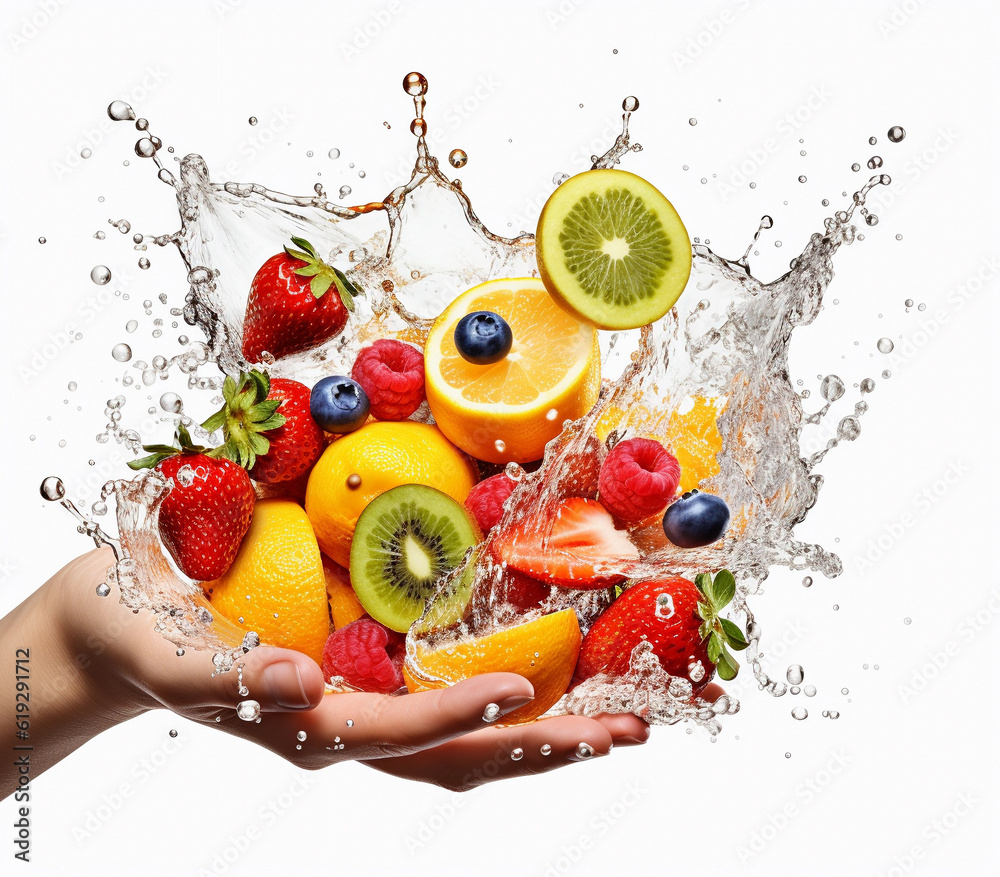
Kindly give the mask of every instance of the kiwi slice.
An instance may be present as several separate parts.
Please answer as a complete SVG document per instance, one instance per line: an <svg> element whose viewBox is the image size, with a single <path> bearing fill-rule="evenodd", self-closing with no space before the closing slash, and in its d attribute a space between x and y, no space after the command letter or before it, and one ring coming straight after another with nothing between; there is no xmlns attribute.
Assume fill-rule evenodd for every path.
<svg viewBox="0 0 1000 877"><path fill-rule="evenodd" d="M467 550L479 542L479 533L464 507L439 490L424 485L408 484L390 489L369 503L358 519L351 546L350 571L352 584L359 600L370 616L393 630L404 632L420 616L445 575L460 564ZM454 606L454 618L460 617L470 594L459 589L436 598ZM436 616L451 616L447 606L439 606Z"/></svg>
<svg viewBox="0 0 1000 877"><path fill-rule="evenodd" d="M600 169L583 172L562 183L543 206L536 232L536 254L540 276L547 290L563 307L581 319L603 329L630 329L646 325L664 316L683 292L690 273L692 256L688 234L674 207L653 185L637 175L617 169Z"/></svg>

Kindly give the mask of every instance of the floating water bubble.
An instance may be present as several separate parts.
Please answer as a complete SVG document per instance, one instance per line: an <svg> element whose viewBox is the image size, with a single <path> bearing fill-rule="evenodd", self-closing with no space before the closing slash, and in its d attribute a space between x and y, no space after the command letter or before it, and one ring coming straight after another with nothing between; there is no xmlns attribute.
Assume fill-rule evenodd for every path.
<svg viewBox="0 0 1000 877"><path fill-rule="evenodd" d="M864 378L860 384L860 388L863 393L871 393L875 388L875 383L873 379L869 378Z"/></svg>
<svg viewBox="0 0 1000 877"><path fill-rule="evenodd" d="M487 723L492 723L500 716L500 708L498 704L494 703L488 703L484 709L482 720Z"/></svg>
<svg viewBox="0 0 1000 877"><path fill-rule="evenodd" d="M327 154L329 159L335 160L339 158L341 154L340 150L337 148L331 148Z"/></svg>
<svg viewBox="0 0 1000 877"><path fill-rule="evenodd" d="M798 664L793 664L788 667L786 671L786 678L789 683L795 685L800 685L804 678L804 672L802 666Z"/></svg>
<svg viewBox="0 0 1000 877"><path fill-rule="evenodd" d="M504 453L506 450L506 443L502 440L498 439L493 443L498 453Z"/></svg>
<svg viewBox="0 0 1000 877"><path fill-rule="evenodd" d="M101 597L106 597L110 594L111 588L105 583L100 583L96 588L96 594Z"/></svg>
<svg viewBox="0 0 1000 877"><path fill-rule="evenodd" d="M839 611L839 604L833 604L832 609L835 611Z"/></svg>
<svg viewBox="0 0 1000 877"><path fill-rule="evenodd" d="M829 710L828 717L833 720L839 719L840 715L839 711L833 710Z"/></svg>
<svg viewBox="0 0 1000 877"><path fill-rule="evenodd" d="M512 750L510 756L512 761L516 762L522 760L524 755L524 750L519 747Z"/></svg>
<svg viewBox="0 0 1000 877"><path fill-rule="evenodd" d="M856 172L860 171L861 167L862 166L858 163L853 163L851 166L851 170L855 172Z"/></svg>
<svg viewBox="0 0 1000 877"><path fill-rule="evenodd" d="M807 697L811 697L815 696L817 690L814 685L808 685L804 687L803 692Z"/></svg>
<svg viewBox="0 0 1000 877"><path fill-rule="evenodd" d="M821 394L825 400L832 403L841 398L844 394L846 390L845 384L839 376L831 374L822 379L820 390Z"/></svg>
<svg viewBox="0 0 1000 877"><path fill-rule="evenodd" d="M790 759L791 757L791 753L787 751L783 754L786 759Z"/></svg>
<svg viewBox="0 0 1000 877"><path fill-rule="evenodd" d="M881 157L876 155L870 158L867 163L867 167L873 170L878 168L882 166L883 162Z"/></svg>
<svg viewBox="0 0 1000 877"><path fill-rule="evenodd" d="M175 729L171 729L168 733L171 738L176 738L178 735L178 731Z"/></svg>
<svg viewBox="0 0 1000 877"><path fill-rule="evenodd" d="M837 432L838 439L845 441L853 441L860 435L861 429L859 420L853 416L846 416L839 422Z"/></svg>
<svg viewBox="0 0 1000 877"><path fill-rule="evenodd" d="M339 190L339 198L344 199L351 194L352 190L349 185L343 185Z"/></svg>
<svg viewBox="0 0 1000 877"><path fill-rule="evenodd" d="M890 372L892 371L887 369L882 371L882 377L883 379L887 379L891 378L892 373Z"/></svg>
<svg viewBox="0 0 1000 877"><path fill-rule="evenodd" d="M870 145L876 145L877 141L877 139L875 136L871 136L868 141Z"/></svg>
<svg viewBox="0 0 1000 877"><path fill-rule="evenodd" d="M423 95L427 92L428 84L427 79L420 73L415 71L406 75L403 80L403 88L406 93L412 96L418 96Z"/></svg>
<svg viewBox="0 0 1000 877"><path fill-rule="evenodd" d="M806 719L808 716L808 712L805 708L801 707L795 707L791 712L791 716L796 720L800 721Z"/></svg>
<svg viewBox="0 0 1000 877"><path fill-rule="evenodd" d="M582 759L589 759L595 754L593 748L587 744L582 742L577 745L575 752L577 756Z"/></svg>
<svg viewBox="0 0 1000 877"><path fill-rule="evenodd" d="M903 621L905 625L909 625L912 623L912 619L909 617L904 617Z"/></svg>
<svg viewBox="0 0 1000 877"><path fill-rule="evenodd" d="M799 175L798 178L798 182L802 183L806 183L808 178L804 175Z"/></svg>
<svg viewBox="0 0 1000 877"><path fill-rule="evenodd" d="M156 152L156 147L150 138L141 138L136 143L134 147L135 154L140 157L151 158Z"/></svg>
<svg viewBox="0 0 1000 877"><path fill-rule="evenodd" d="M248 631L242 640L241 647L244 653L247 653L253 649L259 647L261 643L259 635L254 631Z"/></svg>
<svg viewBox="0 0 1000 877"><path fill-rule="evenodd" d="M865 218L865 222L870 226L874 226L878 224L879 219L877 215L873 214L868 214Z"/></svg>
<svg viewBox="0 0 1000 877"><path fill-rule="evenodd" d="M132 351L129 345L124 343L118 343L112 349L111 354L114 359L119 362L128 362L132 356Z"/></svg>
<svg viewBox="0 0 1000 877"><path fill-rule="evenodd" d="M304 742L307 738L307 732L301 730L297 732L296 739L300 742Z"/></svg>
<svg viewBox="0 0 1000 877"><path fill-rule="evenodd" d="M148 120L144 118L139 118L135 124L136 129L142 131L146 131L149 126Z"/></svg>
<svg viewBox="0 0 1000 877"><path fill-rule="evenodd" d="M551 745L546 743L541 746L539 751L542 756L547 756L551 754L552 750Z"/></svg>
<svg viewBox="0 0 1000 877"><path fill-rule="evenodd" d="M890 142L897 143L903 140L906 136L905 131L901 126L893 126L887 131L887 136Z"/></svg>
<svg viewBox="0 0 1000 877"><path fill-rule="evenodd" d="M106 285L110 280L112 275L110 269L104 265L96 265L90 273L90 277L93 283L100 285Z"/></svg>
<svg viewBox="0 0 1000 877"><path fill-rule="evenodd" d="M807 588L812 586L814 580L809 576L805 576L802 581L802 585Z"/></svg>
<svg viewBox="0 0 1000 877"><path fill-rule="evenodd" d="M355 722L351 719L347 719L346 722L346 726L349 727L353 727Z"/></svg>
<svg viewBox="0 0 1000 877"><path fill-rule="evenodd" d="M119 100L115 100L108 105L107 112L109 117L115 121L119 121L134 120L136 117L134 112L130 105L123 101Z"/></svg>
<svg viewBox="0 0 1000 877"><path fill-rule="evenodd" d="M794 685L789 688L789 693L793 695L798 695L801 690L799 686Z"/></svg>
<svg viewBox="0 0 1000 877"><path fill-rule="evenodd" d="M693 118L689 118L688 122L690 126L695 126L699 123L697 123L697 119L692 117Z"/></svg>
<svg viewBox="0 0 1000 877"><path fill-rule="evenodd" d="M687 668L688 675L692 682L697 683L704 679L705 673L705 668L700 660L690 663Z"/></svg>
<svg viewBox="0 0 1000 877"><path fill-rule="evenodd" d="M455 148L449 153L449 163L456 169L464 167L468 161L468 155L464 150Z"/></svg>
<svg viewBox="0 0 1000 877"><path fill-rule="evenodd" d="M877 348L880 353L887 354L891 353L893 351L894 347L892 340L887 337L883 337L878 340L877 344Z"/></svg>
<svg viewBox="0 0 1000 877"><path fill-rule="evenodd" d="M249 722L257 720L260 716L260 704L254 700L245 700L238 704L237 709L237 715L241 720Z"/></svg>
<svg viewBox="0 0 1000 877"><path fill-rule="evenodd" d="M159 400L159 404L162 410L169 413L180 413L183 407L183 403L181 397L175 393L171 392L167 392L162 394Z"/></svg>
<svg viewBox="0 0 1000 877"><path fill-rule="evenodd" d="M567 180L569 179L569 175L563 172L559 172L553 175L552 181L553 185L559 186Z"/></svg>
<svg viewBox="0 0 1000 877"><path fill-rule="evenodd" d="M656 596L654 613L657 618L664 619L670 619L675 613L675 609L673 599L671 593L662 593Z"/></svg>

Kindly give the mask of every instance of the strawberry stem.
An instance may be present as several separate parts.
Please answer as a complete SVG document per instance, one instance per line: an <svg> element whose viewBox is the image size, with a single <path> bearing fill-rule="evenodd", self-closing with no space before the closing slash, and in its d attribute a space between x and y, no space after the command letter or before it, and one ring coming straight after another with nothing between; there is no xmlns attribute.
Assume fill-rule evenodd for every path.
<svg viewBox="0 0 1000 877"><path fill-rule="evenodd" d="M223 384L223 406L203 423L202 427L211 433L222 428L224 443L213 451L213 455L225 458L248 470L252 469L258 457L268 453L270 443L265 433L283 426L287 419L277 411L284 401L280 399L267 399L271 383L267 374L254 370L240 374L238 380L228 375Z"/></svg>
<svg viewBox="0 0 1000 877"><path fill-rule="evenodd" d="M294 270L297 275L310 278L310 289L315 298L319 299L328 291L331 286L335 286L345 308L350 312L355 311L354 297L364 294L363 290L338 269L328 264L319 257L313 245L303 238L293 236L291 240L296 249L284 246L285 253L296 260L304 262L304 266Z"/></svg>

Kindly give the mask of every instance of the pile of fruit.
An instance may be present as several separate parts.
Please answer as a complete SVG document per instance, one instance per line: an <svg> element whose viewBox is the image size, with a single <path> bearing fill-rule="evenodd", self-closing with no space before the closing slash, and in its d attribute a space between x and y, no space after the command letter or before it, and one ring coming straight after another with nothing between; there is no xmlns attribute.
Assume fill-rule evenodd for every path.
<svg viewBox="0 0 1000 877"><path fill-rule="evenodd" d="M695 399L689 414L670 416L670 436L596 427L595 449L571 489L548 494L530 521L512 513L511 497L530 482L548 444L595 407L601 387L600 329L633 329L663 318L682 292L691 269L691 242L673 206L647 181L618 169L582 172L560 185L541 212L536 239L540 278L492 279L461 294L438 316L422 347L386 337L360 349L348 375L325 376L313 386L268 375L266 363L324 344L344 329L363 290L300 238L264 263L252 282L244 320L243 354L249 370L224 380L222 408L201 424L207 435L222 434L221 445L198 447L181 424L175 446L153 445L132 468L154 468L172 484L158 511L161 540L180 571L200 585L216 611L266 643L298 650L314 658L335 685L383 693L443 686L477 673L507 669L530 678L536 699L504 718L506 722L528 721L542 714L573 685L602 673L612 678L627 672L633 648L648 641L666 673L691 680L695 694L717 673L728 680L738 671L729 649L746 648L744 634L721 612L735 594L730 572L648 580L634 533L652 526L679 549L703 547L724 537L731 517L725 501L697 488L716 474L720 443L713 400ZM406 661L405 635L433 598L433 626L456 633L445 648L419 640ZM560 594L594 591L596 611L582 618ZM473 600L476 573L487 569L494 585ZM476 624L472 606L479 614L504 623Z"/></svg>

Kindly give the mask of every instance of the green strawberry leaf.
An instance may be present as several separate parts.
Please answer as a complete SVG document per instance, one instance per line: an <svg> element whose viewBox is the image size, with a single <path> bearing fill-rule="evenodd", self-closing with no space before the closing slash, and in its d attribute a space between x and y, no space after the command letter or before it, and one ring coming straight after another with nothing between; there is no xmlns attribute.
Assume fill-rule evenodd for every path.
<svg viewBox="0 0 1000 877"><path fill-rule="evenodd" d="M711 575L707 573L699 573L695 578L695 583L699 590L708 600L712 600L714 595Z"/></svg>
<svg viewBox="0 0 1000 877"><path fill-rule="evenodd" d="M314 259L318 258L315 249L312 244L303 238L293 236L291 240L293 244L306 252Z"/></svg>
<svg viewBox="0 0 1000 877"><path fill-rule="evenodd" d="M730 603L735 595L736 585L735 579L733 575L729 570L723 569L716 574L713 584L714 602L717 610L720 610Z"/></svg>
<svg viewBox="0 0 1000 877"><path fill-rule="evenodd" d="M216 431L224 425L225 421L225 408L218 411L203 422L201 425L207 432L212 433Z"/></svg>
<svg viewBox="0 0 1000 877"><path fill-rule="evenodd" d="M710 622L704 621L699 628L699 634L702 640L704 640L708 638L712 632L712 626Z"/></svg>
<svg viewBox="0 0 1000 877"><path fill-rule="evenodd" d="M313 259L308 253L294 250L286 246L284 248L285 253L294 259L308 263L312 263Z"/></svg>
<svg viewBox="0 0 1000 877"><path fill-rule="evenodd" d="M728 619L720 619L725 639L729 646L734 649L740 651L746 649L749 645L740 629L735 623Z"/></svg>
<svg viewBox="0 0 1000 877"><path fill-rule="evenodd" d="M160 463L177 453L177 449L171 449L170 453L157 452L145 457L133 460L127 462L127 464L132 470L137 471L149 468L154 468Z"/></svg>
<svg viewBox="0 0 1000 877"><path fill-rule="evenodd" d="M724 650L722 639L717 633L713 632L709 637L707 647L707 652L709 660L713 663L718 663L720 656Z"/></svg>
<svg viewBox="0 0 1000 877"><path fill-rule="evenodd" d="M725 681L729 681L735 678L739 671L739 666L735 660L723 646L717 665L717 671L720 678Z"/></svg>
<svg viewBox="0 0 1000 877"><path fill-rule="evenodd" d="M711 627L713 626L717 616L714 611L712 604L699 602L697 605L697 610L700 617Z"/></svg>
<svg viewBox="0 0 1000 877"><path fill-rule="evenodd" d="M334 281L334 277L327 272L323 272L314 276L310 283L310 290L316 299L321 298L327 291Z"/></svg>
<svg viewBox="0 0 1000 877"><path fill-rule="evenodd" d="M314 264L310 264L295 270L294 274L301 276L314 276L324 272L326 269L322 266Z"/></svg>

